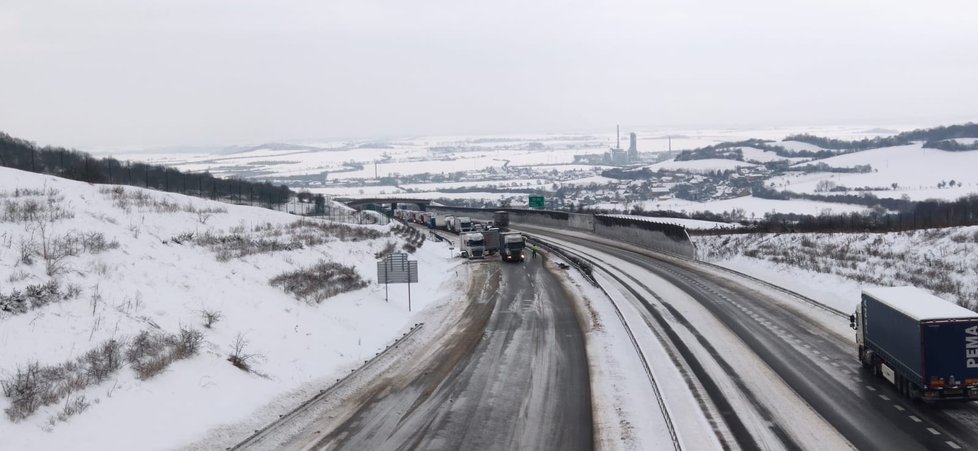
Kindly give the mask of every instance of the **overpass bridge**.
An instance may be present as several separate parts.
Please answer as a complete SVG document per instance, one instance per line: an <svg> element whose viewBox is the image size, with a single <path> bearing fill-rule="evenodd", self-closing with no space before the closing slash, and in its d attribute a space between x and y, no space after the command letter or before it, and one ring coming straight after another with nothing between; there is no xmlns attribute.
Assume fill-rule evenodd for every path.
<svg viewBox="0 0 978 451"><path fill-rule="evenodd" d="M406 204L416 205L420 211L426 211L428 207L432 202L430 199L423 199L404 197L385 197L363 198L344 198L338 197L333 199L334 201L341 202L353 208L361 208L370 205L375 205L385 207L389 207L391 211L396 210L399 205Z"/></svg>

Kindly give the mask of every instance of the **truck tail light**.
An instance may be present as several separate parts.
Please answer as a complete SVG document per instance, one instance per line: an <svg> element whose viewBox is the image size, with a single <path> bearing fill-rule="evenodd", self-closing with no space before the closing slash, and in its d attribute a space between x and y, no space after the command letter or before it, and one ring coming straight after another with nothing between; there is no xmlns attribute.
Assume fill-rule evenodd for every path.
<svg viewBox="0 0 978 451"><path fill-rule="evenodd" d="M978 386L978 379L974 378L968 378L970 379L965 379L964 384L964 385L969 386Z"/></svg>
<svg viewBox="0 0 978 451"><path fill-rule="evenodd" d="M946 385L945 384L943 379L939 380L931 380L928 384L930 388L942 388Z"/></svg>

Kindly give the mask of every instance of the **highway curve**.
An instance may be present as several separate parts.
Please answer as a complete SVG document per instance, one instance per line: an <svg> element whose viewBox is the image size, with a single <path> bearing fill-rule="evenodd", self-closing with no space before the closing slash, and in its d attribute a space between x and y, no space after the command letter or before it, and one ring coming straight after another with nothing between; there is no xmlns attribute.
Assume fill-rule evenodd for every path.
<svg viewBox="0 0 978 451"><path fill-rule="evenodd" d="M444 361L451 361L451 356L439 356L403 388L376 389L353 416L306 449L468 449L491 450L529 449L576 450L593 448L589 375L584 339L568 294L538 257L523 264L503 264L495 260L475 264L500 265L502 275L499 289L484 290L480 296L494 298L468 300L477 303L496 302L478 344L447 369Z"/></svg>
<svg viewBox="0 0 978 451"><path fill-rule="evenodd" d="M799 395L858 449L956 449L978 443L978 432L955 416L944 413L947 409L960 411L963 407L934 405L906 400L894 391L889 384L868 374L860 368L851 345L825 330L819 324L785 308L762 291L747 286L733 277L721 276L697 263L644 252L636 252L631 248L550 230L525 227L530 231L597 251L594 256L611 255L638 266L664 279L687 293L703 305L741 339ZM974 412L976 405L970 403L964 410ZM642 276L636 273L634 283L641 283Z"/></svg>

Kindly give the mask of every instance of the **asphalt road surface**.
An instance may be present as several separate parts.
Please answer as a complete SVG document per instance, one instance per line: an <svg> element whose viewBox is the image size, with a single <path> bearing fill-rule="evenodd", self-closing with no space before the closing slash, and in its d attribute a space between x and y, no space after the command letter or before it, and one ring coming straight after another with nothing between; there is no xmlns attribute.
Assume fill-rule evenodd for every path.
<svg viewBox="0 0 978 451"><path fill-rule="evenodd" d="M541 256L521 264L486 261L471 264L492 265L498 276L485 279L489 286L467 302L487 308L470 308L469 324L440 352L403 386L393 382L370 391L366 399L359 400L362 407L338 427L299 447L307 449L366 449L577 450L593 448L590 388L584 338L568 294L543 262Z"/></svg>
<svg viewBox="0 0 978 451"><path fill-rule="evenodd" d="M752 289L734 278L719 276L694 262L659 257L543 229L537 229L541 235L548 235L598 251L602 254L616 256L663 278L695 298L736 334L790 386L858 449L948 449L971 448L978 444L978 431L974 426L978 411L978 403L932 404L907 400L894 391L890 384L860 368L851 343L838 339L821 325L783 307L772 299L768 292ZM789 439L783 443L786 448L809 448L812 444L794 443ZM791 419L772 419L775 424ZM642 279L641 273L634 278Z"/></svg>

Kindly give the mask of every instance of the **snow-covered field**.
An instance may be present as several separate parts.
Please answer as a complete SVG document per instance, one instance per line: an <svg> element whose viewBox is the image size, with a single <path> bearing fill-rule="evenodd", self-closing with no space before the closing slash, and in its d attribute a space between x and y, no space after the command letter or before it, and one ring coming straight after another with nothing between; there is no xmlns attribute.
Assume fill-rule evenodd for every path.
<svg viewBox="0 0 978 451"><path fill-rule="evenodd" d="M754 234L693 237L700 257L799 292L843 311L851 311L859 299L859 291L864 287L912 285L926 289L947 300L972 309L978 309L978 227L959 227L883 234Z"/></svg>
<svg viewBox="0 0 978 451"><path fill-rule="evenodd" d="M800 163L810 160L808 158L784 157L775 153L775 152L749 147L740 147L744 161L754 163L764 163L774 161L786 161L794 163ZM804 143L796 143L800 145Z"/></svg>
<svg viewBox="0 0 978 451"><path fill-rule="evenodd" d="M445 248L433 242L422 245L411 258L419 260L421 283L413 289L414 313L407 312L406 286L391 286L391 302L384 302L384 288L375 284L375 253L393 243L399 249L406 239L385 226L333 226L328 223L258 208L231 205L137 188L92 185L0 167L0 301L9 311L0 311L0 380L7 382L34 362L45 368L82 358L84 368L94 369L93 357L107 370L97 378L86 375L18 422L0 414L0 449L169 449L189 444L212 429L243 420L270 402L307 387L326 387L338 376L361 364L426 315L424 307L457 299L454 264ZM324 292L301 300L269 282L274 277L312 267L322 260L352 267L368 285L330 297ZM201 333L197 352L177 357L161 371L141 379L128 357L136 337L146 330L150 335L181 334L181 330ZM244 345L238 356L252 355L249 372L233 366L228 360L236 343ZM115 355L88 353L113 339L118 345ZM355 288L358 284L340 279L328 288ZM205 328L204 312L218 313L218 321ZM1 396L0 411L15 406L11 397ZM25 313L9 306L26 307L14 298L28 299Z"/></svg>
<svg viewBox="0 0 978 451"><path fill-rule="evenodd" d="M815 162L795 165L799 167L823 163L831 167L842 168L870 165L873 170L867 173L815 173L780 176L771 179L769 183L778 188L801 193L815 193L820 181L827 180L836 186L852 188L885 188L872 192L877 196L899 198L905 195L915 200L934 198L953 200L965 194L978 192L978 179L973 168L978 167L978 151L955 152L923 148L921 143L911 145L874 149L833 157ZM941 189L937 188L940 183L953 181L954 185Z"/></svg>
<svg viewBox="0 0 978 451"><path fill-rule="evenodd" d="M747 168L755 166L755 164L726 159L703 159L701 160L679 161L671 160L649 166L651 170L656 171L663 170L689 172L690 173L703 173L721 171L734 171L740 168Z"/></svg>

